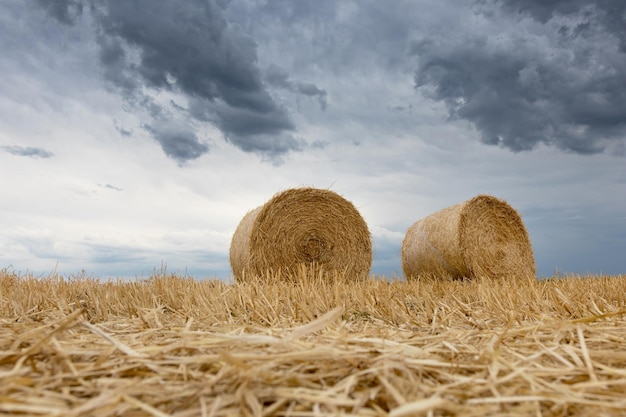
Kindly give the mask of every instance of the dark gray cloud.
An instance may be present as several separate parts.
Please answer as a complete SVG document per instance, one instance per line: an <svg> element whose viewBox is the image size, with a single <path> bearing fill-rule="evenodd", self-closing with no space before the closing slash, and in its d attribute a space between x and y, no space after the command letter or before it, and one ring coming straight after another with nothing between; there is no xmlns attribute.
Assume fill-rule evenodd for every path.
<svg viewBox="0 0 626 417"><path fill-rule="evenodd" d="M2 146L2 149L6 152L18 156L34 157L43 158L51 158L54 154L42 148L38 147L26 147L14 145L15 146Z"/></svg>
<svg viewBox="0 0 626 417"><path fill-rule="evenodd" d="M327 103L327 92L323 89L321 89L314 84L305 82L300 82L291 80L289 73L285 70L275 65L272 65L265 70L265 79L267 83L273 86L287 90L293 93L299 94L310 97L316 97L318 100L321 108L325 111Z"/></svg>
<svg viewBox="0 0 626 417"><path fill-rule="evenodd" d="M96 28L103 74L107 80L133 108L146 110L154 120L145 123L153 137L159 142L167 155L180 162L197 158L209 150L188 127L186 132L173 134L170 130L160 131L161 122L173 112L181 113L183 107L166 108L151 97L149 93L169 92L183 95L186 99L209 103L203 109L220 109L202 120L209 120L221 129L227 138L237 136L232 142L245 151L254 152L260 147L279 156L297 148L281 142L275 146L265 146L271 135L280 137L294 128L285 109L277 105L265 88L257 63L256 44L251 38L225 20L222 5L214 0L198 0L179 2L164 0L139 0L130 2L79 0L57 0L50 8L45 0L40 3L54 17L66 24L73 22L80 13L89 10L87 18L92 20Z"/></svg>
<svg viewBox="0 0 626 417"><path fill-rule="evenodd" d="M183 125L177 123L157 121L154 125L144 125L144 127L160 145L166 155L175 160L182 166L188 161L196 159L202 155L209 151L209 146L198 139L195 132Z"/></svg>
<svg viewBox="0 0 626 417"><path fill-rule="evenodd" d="M305 149L305 142L295 138L290 132L294 127L289 117L282 111L263 113L255 112L248 109L236 108L226 105L222 102L214 102L198 99L192 99L189 103L189 114L197 120L209 122L218 126L223 133L226 140L244 151L257 153L265 159L280 163L282 160L281 156L290 151L299 151ZM254 142L248 139L254 135Z"/></svg>
<svg viewBox="0 0 626 417"><path fill-rule="evenodd" d="M597 0L593 1L585 0L497 0L507 9L522 14L526 14L543 23L547 23L550 19L560 16L577 16L582 18L573 28L562 26L564 34L578 36L588 34L593 26L601 26L609 33L619 39L621 52L626 52L626 3L622 0Z"/></svg>
<svg viewBox="0 0 626 417"><path fill-rule="evenodd" d="M489 14L481 9L484 18L510 20L508 28L495 33L469 32L463 36L425 37L413 44L413 52L418 56L419 62L414 78L416 88L431 97L444 102L451 117L471 121L480 132L484 143L504 146L514 151L530 150L540 143L579 153L594 153L610 149L621 149L626 139L626 91L623 86L626 78L626 54L623 47L625 4L622 0L589 2L575 1L538 1L502 0L494 4L488 2ZM530 24L521 20L522 16L531 16L538 24Z"/></svg>
<svg viewBox="0 0 626 417"><path fill-rule="evenodd" d="M36 0L36 2L48 12L48 14L52 16L61 22L68 25L73 24L78 17L82 14L83 8L83 2L80 0Z"/></svg>

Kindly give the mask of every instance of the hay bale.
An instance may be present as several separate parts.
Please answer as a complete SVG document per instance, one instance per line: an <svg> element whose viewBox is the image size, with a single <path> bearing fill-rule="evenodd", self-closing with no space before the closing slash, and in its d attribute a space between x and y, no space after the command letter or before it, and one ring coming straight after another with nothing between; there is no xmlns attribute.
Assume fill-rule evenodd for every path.
<svg viewBox="0 0 626 417"><path fill-rule="evenodd" d="M364 279L369 275L372 259L372 250L371 237L366 223L352 203L332 191L312 188L295 188L278 193L270 201L246 214L238 226L233 236L230 249L230 262L236 281L245 281L248 277L293 276L304 267L320 272L333 274L339 273L347 279Z"/></svg>
<svg viewBox="0 0 626 417"><path fill-rule="evenodd" d="M456 279L461 278L523 276L535 276L535 263L528 234L519 214L506 202L491 196L480 195L464 202L441 210L413 224L408 230L402 245L402 264L405 275L408 279L422 275L429 275Z"/></svg>

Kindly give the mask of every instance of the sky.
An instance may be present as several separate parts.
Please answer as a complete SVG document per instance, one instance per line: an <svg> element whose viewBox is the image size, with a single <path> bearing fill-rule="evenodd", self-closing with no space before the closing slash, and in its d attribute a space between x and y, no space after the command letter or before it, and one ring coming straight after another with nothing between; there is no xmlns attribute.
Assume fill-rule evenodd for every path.
<svg viewBox="0 0 626 417"><path fill-rule="evenodd" d="M201 278L231 279L228 251L232 234L244 215L284 189L307 186L333 190L354 204L369 226L374 246L373 274L402 278L400 250L405 233L414 221L483 193L504 199L519 212L529 233L540 278L560 274L625 274L626 262L626 3L622 0L394 0L390 1L186 0L2 0L0 8L0 268L41 276L148 277L159 270Z"/></svg>

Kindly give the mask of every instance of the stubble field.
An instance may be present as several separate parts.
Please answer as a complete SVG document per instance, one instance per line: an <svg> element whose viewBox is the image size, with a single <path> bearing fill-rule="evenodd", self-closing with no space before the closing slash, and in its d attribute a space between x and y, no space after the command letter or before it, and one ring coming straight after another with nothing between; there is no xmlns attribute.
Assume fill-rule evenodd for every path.
<svg viewBox="0 0 626 417"><path fill-rule="evenodd" d="M362 282L325 281L303 273L289 282L258 281L243 284L160 275L144 280L110 282L87 278L22 276L0 270L0 415L67 416L292 416L356 415L363 416L624 416L626 404L626 276L555 277L547 280L508 280L440 281L431 277L409 282L374 277Z"/></svg>

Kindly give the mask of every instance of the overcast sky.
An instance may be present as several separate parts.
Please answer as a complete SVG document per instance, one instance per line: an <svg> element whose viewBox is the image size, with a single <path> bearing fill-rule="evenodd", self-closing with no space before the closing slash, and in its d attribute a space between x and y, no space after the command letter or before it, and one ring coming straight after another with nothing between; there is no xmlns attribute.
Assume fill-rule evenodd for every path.
<svg viewBox="0 0 626 417"><path fill-rule="evenodd" d="M423 0L391 1L183 0L2 0L0 10L0 268L46 276L54 271L64 275L83 274L99 277L145 277L166 265L169 272L230 279L228 252L232 234L244 215L286 188L308 186L331 189L354 203L367 221L374 240L373 273L402 277L400 246L409 225L437 210L485 193L507 200L522 216L533 244L539 277L561 273L626 274L626 2L622 0Z"/></svg>

